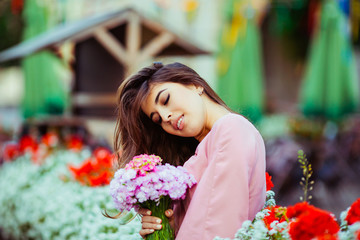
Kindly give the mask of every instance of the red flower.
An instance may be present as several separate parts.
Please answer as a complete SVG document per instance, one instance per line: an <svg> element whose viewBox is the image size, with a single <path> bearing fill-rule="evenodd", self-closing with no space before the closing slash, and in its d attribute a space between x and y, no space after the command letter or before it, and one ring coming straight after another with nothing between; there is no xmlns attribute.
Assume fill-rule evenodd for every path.
<svg viewBox="0 0 360 240"><path fill-rule="evenodd" d="M264 222L267 228L270 230L272 229L271 226L270 226L273 221L277 221L282 222L286 221L286 209L285 207L275 206L270 206L266 208L266 209L270 210L269 215L265 216L263 219Z"/></svg>
<svg viewBox="0 0 360 240"><path fill-rule="evenodd" d="M81 138L78 136L74 135L72 136L68 139L67 144L66 144L69 149L75 151L80 151L83 147L83 142Z"/></svg>
<svg viewBox="0 0 360 240"><path fill-rule="evenodd" d="M52 133L48 133L44 135L43 136L41 140L41 142L47 146L48 147L54 147L58 144L59 140L58 136L56 134Z"/></svg>
<svg viewBox="0 0 360 240"><path fill-rule="evenodd" d="M360 198L356 200L351 206L345 219L348 223L348 225L350 225L356 222L360 221Z"/></svg>
<svg viewBox="0 0 360 240"><path fill-rule="evenodd" d="M360 240L360 230L359 230L355 233L356 235L356 239L359 240Z"/></svg>
<svg viewBox="0 0 360 240"><path fill-rule="evenodd" d="M266 191L267 191L271 190L274 186L274 185L271 180L272 177L267 173L269 172L266 172Z"/></svg>
<svg viewBox="0 0 360 240"><path fill-rule="evenodd" d="M96 176L90 176L89 178L89 182L90 186L94 187L103 185L107 185L109 184L111 179L113 176L114 175L108 172L102 172L100 175Z"/></svg>
<svg viewBox="0 0 360 240"><path fill-rule="evenodd" d="M289 207L288 206L287 212L286 214L288 218L295 218L301 216L299 215L309 214L309 212L313 210L314 207L310 205L306 202L300 202L293 206Z"/></svg>
<svg viewBox="0 0 360 240"><path fill-rule="evenodd" d="M38 145L37 143L32 137L28 136L24 136L20 139L19 144L19 150L22 154L26 152L30 152L33 153L37 151L38 149Z"/></svg>
<svg viewBox="0 0 360 240"><path fill-rule="evenodd" d="M15 143L8 143L4 146L3 151L3 157L5 161L10 161L14 159L20 154L18 145Z"/></svg>
<svg viewBox="0 0 360 240"><path fill-rule="evenodd" d="M113 161L114 157L111 152L107 149L102 147L98 147L100 148L95 149L93 153L96 160L97 160L98 164L104 166L102 167L111 168L113 165Z"/></svg>
<svg viewBox="0 0 360 240"><path fill-rule="evenodd" d="M68 165L68 168L72 174L75 180L79 181L80 183L84 185L88 185L89 184L88 177L91 174L94 169L91 159L87 159L78 167L76 167L72 165Z"/></svg>
<svg viewBox="0 0 360 240"><path fill-rule="evenodd" d="M326 234L326 235L321 236L316 238L316 240L338 240L339 238L335 235Z"/></svg>
<svg viewBox="0 0 360 240"><path fill-rule="evenodd" d="M68 165L68 168L72 173L75 178L77 178L82 175L85 174L90 174L93 169L94 169L93 165L91 161L91 159L88 159L84 161L81 166L77 167L76 167L72 165Z"/></svg>
<svg viewBox="0 0 360 240"><path fill-rule="evenodd" d="M289 227L289 234L293 240L310 240L314 238L331 239L333 240L340 228L333 216L329 213L323 210L314 207L310 205L306 202L302 202L288 208L287 213L287 217L294 218Z"/></svg>
<svg viewBox="0 0 360 240"><path fill-rule="evenodd" d="M73 166L68 164L68 169L72 174L75 180L79 181L81 184L90 186L94 187L109 184L112 178L114 173L113 166L113 156L109 150L105 148L97 148L93 153L92 157L86 160L78 167Z"/></svg>

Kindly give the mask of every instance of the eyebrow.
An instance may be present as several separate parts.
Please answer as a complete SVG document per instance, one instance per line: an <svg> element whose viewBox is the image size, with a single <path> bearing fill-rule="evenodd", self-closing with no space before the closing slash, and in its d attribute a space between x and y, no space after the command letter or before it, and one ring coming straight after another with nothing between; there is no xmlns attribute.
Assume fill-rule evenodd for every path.
<svg viewBox="0 0 360 240"><path fill-rule="evenodd" d="M164 90L159 91L155 99L155 103L157 104L159 100L160 94L167 89L162 89Z"/></svg>

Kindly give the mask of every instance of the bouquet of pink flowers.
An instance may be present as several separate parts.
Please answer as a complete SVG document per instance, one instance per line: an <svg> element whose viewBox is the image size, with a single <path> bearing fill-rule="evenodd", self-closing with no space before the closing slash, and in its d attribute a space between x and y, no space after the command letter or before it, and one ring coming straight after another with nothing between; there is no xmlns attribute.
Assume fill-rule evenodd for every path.
<svg viewBox="0 0 360 240"><path fill-rule="evenodd" d="M187 189L192 187L196 182L194 177L187 172L185 168L179 166L175 167L169 164L161 165L162 160L159 156L143 154L136 156L123 168L118 170L110 184L110 192L115 204L116 208L121 211L141 208L151 209L152 215L162 219L162 229L151 234L147 238L148 240L159 239L174 239L174 232L169 223L168 219L165 215L165 211L171 207L171 201L185 198Z"/></svg>

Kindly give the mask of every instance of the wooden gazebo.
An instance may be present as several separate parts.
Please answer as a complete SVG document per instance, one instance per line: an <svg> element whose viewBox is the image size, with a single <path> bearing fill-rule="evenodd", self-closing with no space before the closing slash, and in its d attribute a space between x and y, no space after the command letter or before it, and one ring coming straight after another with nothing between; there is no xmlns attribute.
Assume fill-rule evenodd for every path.
<svg viewBox="0 0 360 240"><path fill-rule="evenodd" d="M72 64L74 72L74 82L71 99L72 103L72 110L75 115L82 116L114 117L116 91L122 80L132 72L144 61L156 57L208 54L208 52L183 39L157 22L145 17L134 9L125 9L120 11L95 16L55 28L47 32L0 53L0 63L6 61L24 56L48 48L52 49L56 48L66 41L71 41L74 46L75 60Z"/></svg>

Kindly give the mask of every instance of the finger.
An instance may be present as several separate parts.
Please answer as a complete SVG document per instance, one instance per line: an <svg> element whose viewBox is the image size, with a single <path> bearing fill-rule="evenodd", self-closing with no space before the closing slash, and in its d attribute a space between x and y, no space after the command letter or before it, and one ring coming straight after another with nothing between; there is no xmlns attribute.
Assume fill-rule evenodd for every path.
<svg viewBox="0 0 360 240"><path fill-rule="evenodd" d="M139 232L139 234L142 235L140 236L144 238L145 236L154 232L154 229L141 229Z"/></svg>
<svg viewBox="0 0 360 240"><path fill-rule="evenodd" d="M144 216L150 216L151 215L151 211L149 209L141 208L138 210L138 213Z"/></svg>
<svg viewBox="0 0 360 240"><path fill-rule="evenodd" d="M144 222L143 224L142 222L142 229L149 229L158 230L162 228L162 225L161 224L157 224Z"/></svg>
<svg viewBox="0 0 360 240"><path fill-rule="evenodd" d="M169 209L165 211L165 215L169 218L173 216L173 210L171 209Z"/></svg>
<svg viewBox="0 0 360 240"><path fill-rule="evenodd" d="M146 223L155 223L153 224L157 223L161 223L162 221L161 219L153 216L143 216L142 219L142 223L148 222Z"/></svg>

